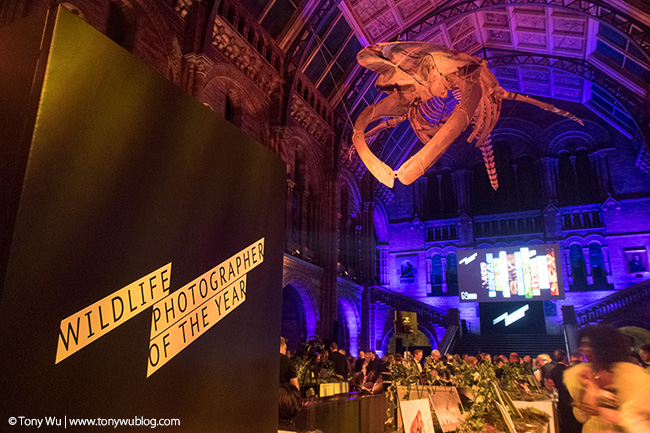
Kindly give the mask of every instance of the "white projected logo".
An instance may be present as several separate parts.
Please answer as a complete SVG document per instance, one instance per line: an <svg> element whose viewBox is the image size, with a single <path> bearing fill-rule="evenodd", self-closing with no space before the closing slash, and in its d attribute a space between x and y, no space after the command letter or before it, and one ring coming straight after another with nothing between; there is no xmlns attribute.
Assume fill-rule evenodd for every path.
<svg viewBox="0 0 650 433"><path fill-rule="evenodd" d="M512 313L505 313L501 315L493 320L493 326L505 320L505 325L506 327L520 319L525 316L525 312L529 309L529 305L528 304L518 309Z"/></svg>
<svg viewBox="0 0 650 433"><path fill-rule="evenodd" d="M468 264L475 260L477 256L477 253L472 254L472 255L462 259L459 263L462 264Z"/></svg>

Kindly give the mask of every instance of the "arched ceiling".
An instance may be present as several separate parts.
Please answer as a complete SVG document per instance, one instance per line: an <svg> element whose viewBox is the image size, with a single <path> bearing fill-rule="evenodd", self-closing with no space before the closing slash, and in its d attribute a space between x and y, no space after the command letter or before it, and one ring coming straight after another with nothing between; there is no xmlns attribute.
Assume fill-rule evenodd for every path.
<svg viewBox="0 0 650 433"><path fill-rule="evenodd" d="M650 142L648 91L650 87L650 4L641 0L441 0L247 0L249 9L268 30L288 55L288 73L305 75L339 112L344 124L350 125L364 108L381 97L372 86L375 76L356 64L355 55L363 45L391 40L421 40L435 43L485 58L504 89L534 96L583 104L624 134L639 143ZM392 154L391 166L399 165L418 139L403 126L379 137L380 147Z"/></svg>

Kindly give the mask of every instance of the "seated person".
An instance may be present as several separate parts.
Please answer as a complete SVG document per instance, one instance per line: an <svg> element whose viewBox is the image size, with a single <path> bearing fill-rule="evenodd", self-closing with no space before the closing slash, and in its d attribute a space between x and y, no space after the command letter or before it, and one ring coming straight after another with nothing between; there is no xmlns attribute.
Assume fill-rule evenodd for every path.
<svg viewBox="0 0 650 433"><path fill-rule="evenodd" d="M292 432L298 432L293 422L301 408L301 399L300 392L294 385L286 383L280 384L278 393L279 427L279 433Z"/></svg>
<svg viewBox="0 0 650 433"><path fill-rule="evenodd" d="M376 371L370 371L365 378L361 389L368 392L372 393L381 392L383 389L383 381L382 377L380 373Z"/></svg>

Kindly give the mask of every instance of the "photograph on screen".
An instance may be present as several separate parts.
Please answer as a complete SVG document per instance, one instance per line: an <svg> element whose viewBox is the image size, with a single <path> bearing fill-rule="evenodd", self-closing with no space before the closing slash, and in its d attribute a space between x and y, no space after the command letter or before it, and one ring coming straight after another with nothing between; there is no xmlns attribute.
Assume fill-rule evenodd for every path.
<svg viewBox="0 0 650 433"><path fill-rule="evenodd" d="M468 250L458 250L458 279L460 300L466 302L527 301L564 299L559 249L558 244L542 244L537 245Z"/></svg>

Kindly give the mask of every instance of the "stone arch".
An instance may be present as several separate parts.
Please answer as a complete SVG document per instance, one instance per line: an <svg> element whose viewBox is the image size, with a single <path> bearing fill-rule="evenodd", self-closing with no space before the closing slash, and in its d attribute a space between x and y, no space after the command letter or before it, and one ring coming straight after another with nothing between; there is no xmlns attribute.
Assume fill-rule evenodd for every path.
<svg viewBox="0 0 650 433"><path fill-rule="evenodd" d="M455 172L459 167L459 162L456 157L453 156L453 149L452 152L445 152L434 164L430 170L432 170L437 173L443 170L447 169L451 171L451 172Z"/></svg>
<svg viewBox="0 0 650 433"><path fill-rule="evenodd" d="M357 355L359 347L359 333L361 329L361 323L359 311L355 302L345 297L339 297L339 308L345 321L345 325L348 332L348 339L347 343L348 349L348 353Z"/></svg>
<svg viewBox="0 0 650 433"><path fill-rule="evenodd" d="M59 4L64 7L70 11L75 15L81 19L86 22L88 22L88 20L86 16L81 7L72 2L66 1L63 2Z"/></svg>
<svg viewBox="0 0 650 433"><path fill-rule="evenodd" d="M575 131L566 131L556 135L549 144L549 155L556 157L563 152L574 153L576 149L585 148L589 154L598 149L598 145L596 140L592 135L585 132L573 130Z"/></svg>
<svg viewBox="0 0 650 433"><path fill-rule="evenodd" d="M564 240L564 244L565 248L567 248L575 244L579 245L581 247L585 247L586 245L585 240L583 237L577 236L570 236Z"/></svg>
<svg viewBox="0 0 650 433"><path fill-rule="evenodd" d="M391 350L395 348L396 344L395 340L396 338L393 325L391 320L391 325L385 327L380 347L380 349L383 354L390 353ZM435 334L435 330L429 329L429 325L422 323L418 320L418 332L423 334L423 336L427 339L432 350L438 349L438 343L437 338Z"/></svg>
<svg viewBox="0 0 650 433"><path fill-rule="evenodd" d="M306 341L308 337L307 322L303 300L299 292L300 289L290 285L283 286L282 294L281 317L281 335L287 339L287 345L290 350L294 350L298 348L300 344Z"/></svg>
<svg viewBox="0 0 650 433"><path fill-rule="evenodd" d="M325 182L325 176L322 169L323 165L323 159L317 145L308 133L301 127L291 128L290 136L286 139L286 147L295 153L301 150L307 169L306 178L307 184L303 186L307 189L316 191L322 189ZM290 165L291 175L295 181L295 157L286 162Z"/></svg>
<svg viewBox="0 0 650 433"><path fill-rule="evenodd" d="M530 156L535 160L539 159L541 152L539 145L535 139L529 134L520 129L510 128L500 128L493 130L491 135L493 143L500 140L507 142L510 149L513 161L516 161L525 156ZM526 125L522 127L528 127Z"/></svg>
<svg viewBox="0 0 650 433"><path fill-rule="evenodd" d="M161 10L145 0L111 0L115 3L120 5L128 16L133 15L134 28L134 37L131 52L137 57L141 59L153 67L162 75L167 79L171 79L172 75L169 66L172 62L181 60L176 58L180 53L175 54L172 45L172 33L168 31L165 27L170 25L170 20ZM149 39L145 40L137 37L142 34L147 34ZM155 40L151 40L152 36Z"/></svg>
<svg viewBox="0 0 650 433"><path fill-rule="evenodd" d="M457 254L458 246L454 244L451 244L447 245L441 250L443 255L446 256L453 253L453 254Z"/></svg>
<svg viewBox="0 0 650 433"><path fill-rule="evenodd" d="M303 276L293 273L289 275L285 272L283 279L283 298L285 289L290 286L295 292L297 304L301 307L304 318L305 334L307 338L317 334L320 321L320 315L316 298L315 289L310 281Z"/></svg>
<svg viewBox="0 0 650 433"><path fill-rule="evenodd" d="M500 120L497 126L491 133L492 143L499 140L510 141L515 140L516 145L510 145L513 160L516 160L522 156L527 155L534 156L534 160L538 159L540 155L544 155L545 150L539 140L533 138L541 136L542 131L536 124L519 118L508 118ZM466 151L463 157L462 164L467 170L472 170L476 164L484 162L482 154L480 150L474 146L469 146Z"/></svg>
<svg viewBox="0 0 650 433"><path fill-rule="evenodd" d="M361 199L361 195L357 181L357 178L348 170L342 167L339 177L341 185L346 187L350 193L349 197L352 201L353 208L358 215L360 215L361 205L362 201Z"/></svg>
<svg viewBox="0 0 650 433"><path fill-rule="evenodd" d="M268 141L268 133L264 122L266 118L265 111L268 106L269 100L241 71L232 65L223 63L212 66L206 75L205 84L196 96L201 102L206 103L213 107L225 107L226 97L230 98L234 105L237 112L235 124L245 131L249 133L263 143ZM225 116L224 108L215 111L221 116Z"/></svg>
<svg viewBox="0 0 650 433"><path fill-rule="evenodd" d="M373 213L373 219L375 230L377 237L377 241L380 243L386 243L389 241L388 232L388 216L384 206L380 201L375 201L375 205Z"/></svg>
<svg viewBox="0 0 650 433"><path fill-rule="evenodd" d="M128 51L133 51L135 36L137 29L137 24L140 19L131 1L127 0L112 0L108 2L109 10L108 19L105 30L105 34ZM124 29L124 34L116 40L116 35L112 34L111 19L115 19L116 12L120 14L118 18L123 19Z"/></svg>
<svg viewBox="0 0 650 433"><path fill-rule="evenodd" d="M607 246L606 240L604 236L601 234L593 234L593 233L584 237L584 245L588 245L592 243L598 243L602 246Z"/></svg>

